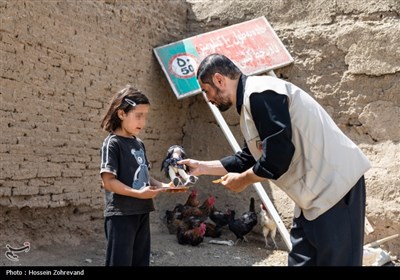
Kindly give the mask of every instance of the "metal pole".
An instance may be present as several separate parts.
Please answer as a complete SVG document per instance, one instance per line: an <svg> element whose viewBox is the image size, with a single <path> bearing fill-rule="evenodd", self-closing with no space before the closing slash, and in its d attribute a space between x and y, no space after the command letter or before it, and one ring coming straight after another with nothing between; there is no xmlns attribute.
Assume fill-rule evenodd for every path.
<svg viewBox="0 0 400 280"><path fill-rule="evenodd" d="M261 183L254 183L253 186L269 212L272 218L275 222L280 233L289 251L291 250L292 246L290 240L290 236L285 226L279 216L275 208L264 189ZM214 115L224 134L232 148L235 153L242 150L238 144L226 122L221 113L216 106L212 105L207 99L206 94L202 93L204 98L206 101L210 109Z"/></svg>

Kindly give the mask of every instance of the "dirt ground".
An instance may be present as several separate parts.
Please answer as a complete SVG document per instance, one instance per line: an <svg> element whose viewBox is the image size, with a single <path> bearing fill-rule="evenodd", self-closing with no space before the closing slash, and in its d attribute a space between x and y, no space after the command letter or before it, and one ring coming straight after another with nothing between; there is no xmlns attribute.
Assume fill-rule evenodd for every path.
<svg viewBox="0 0 400 280"><path fill-rule="evenodd" d="M287 252L282 250L273 250L266 248L261 235L255 234L249 234L248 239L249 242L240 242L234 246L212 244L208 242L213 238L205 238L204 242L195 247L188 245L179 245L175 235L171 235L163 232L152 232L151 266L287 266ZM43 246L36 248L33 247L27 252L18 253L19 261L10 261L2 255L0 265L5 266L104 266L105 246L105 241L102 237L95 240L82 240L79 245L61 244L56 244ZM224 233L226 238L218 240L234 240L230 233ZM283 245L278 240L278 246Z"/></svg>
<svg viewBox="0 0 400 280"><path fill-rule="evenodd" d="M186 267L219 267L223 266L248 267L254 266L275 267L282 267L287 266L287 253L284 249L284 242L277 236L278 249L274 249L271 245L266 249L262 235L255 233L248 234L248 242L240 242L233 246L213 244L208 242L211 240L235 240L233 235L227 230L223 232L224 238L215 239L207 237L199 246L181 245L176 241L176 236L163 232L152 232L152 238L151 261L150 266L157 267L171 267L175 266ZM18 254L18 261L12 261L4 257L4 252L0 257L0 267L15 267L19 266L24 267L46 266L59 267L103 267L105 254L105 241L103 237L81 240L79 245L72 245L67 243L58 243L50 245L45 245L37 247L33 245L28 252L23 252ZM400 267L400 262L397 260L385 265Z"/></svg>
<svg viewBox="0 0 400 280"><path fill-rule="evenodd" d="M102 213L89 208L66 208L56 209L42 209L35 211L28 209L0 209L4 215L0 216L0 241L0 270L9 267L23 266L28 267L42 266L65 267L104 267L106 246L103 225ZM234 235L226 226L223 230L221 237L217 239L208 237L198 246L180 245L177 241L176 235L169 234L165 224L151 224L151 261L150 266L157 267L170 267L179 266L191 267L195 266L210 267L232 266L243 267L261 266L270 267L287 267L287 255L286 246L278 231L276 238L278 249L273 247L273 242L269 238L269 247L265 246L264 238L258 224L247 236L248 242L239 242L233 246L213 244L208 241L213 240L228 240L237 241ZM29 242L29 250L24 250L17 253L17 259L13 261L7 254L7 245L16 248L21 248L25 242ZM399 266L399 260L393 264ZM153 216L154 221L158 216Z"/></svg>

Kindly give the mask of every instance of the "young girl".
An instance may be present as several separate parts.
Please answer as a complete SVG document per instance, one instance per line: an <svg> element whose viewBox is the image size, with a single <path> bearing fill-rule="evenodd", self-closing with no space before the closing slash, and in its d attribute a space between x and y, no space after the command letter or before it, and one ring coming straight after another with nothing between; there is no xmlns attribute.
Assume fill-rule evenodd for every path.
<svg viewBox="0 0 400 280"><path fill-rule="evenodd" d="M161 191L161 187L169 186L150 177L149 172L149 165L146 156L144 144L137 136L144 127L149 111L150 104L148 98L138 90L129 85L113 96L106 114L102 119L101 128L109 132L103 143L101 150L101 163L100 172L103 186L105 190L105 232L107 241L106 266L149 266L150 258L150 233L149 212L154 211L153 198Z"/></svg>

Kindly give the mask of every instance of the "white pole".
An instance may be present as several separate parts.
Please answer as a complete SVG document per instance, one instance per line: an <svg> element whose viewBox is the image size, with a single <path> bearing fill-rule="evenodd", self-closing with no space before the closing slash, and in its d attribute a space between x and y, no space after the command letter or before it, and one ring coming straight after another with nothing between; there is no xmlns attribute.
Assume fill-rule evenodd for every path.
<svg viewBox="0 0 400 280"><path fill-rule="evenodd" d="M289 251L291 250L292 246L290 240L290 236L285 226L279 216L275 208L264 189L261 183L256 183L252 185L265 205L271 216L277 225L279 231ZM216 106L212 105L208 100L204 92L203 91L203 96L207 103L210 109L214 115L224 134L230 144L232 148L235 153L242 150L238 144L226 122L221 113Z"/></svg>

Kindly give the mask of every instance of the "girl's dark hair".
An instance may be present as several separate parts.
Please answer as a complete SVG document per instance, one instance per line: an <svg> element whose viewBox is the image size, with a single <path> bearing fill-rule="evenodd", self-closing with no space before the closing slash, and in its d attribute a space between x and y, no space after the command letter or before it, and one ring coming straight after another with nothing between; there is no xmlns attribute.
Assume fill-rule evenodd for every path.
<svg viewBox="0 0 400 280"><path fill-rule="evenodd" d="M206 83L211 85L211 86L215 87L214 82L213 84L212 78L215 73L219 73L231 79L237 79L242 73L238 67L227 57L221 54L214 53L209 55L203 59L198 68L197 73L197 77L202 83Z"/></svg>
<svg viewBox="0 0 400 280"><path fill-rule="evenodd" d="M136 105L142 104L146 104L150 105L149 99L142 93L137 89L130 85L127 85L126 87L116 93L112 98L109 105L108 109L101 122L101 128L106 131L111 132L115 130L121 126L121 121L117 114L118 110L122 110L126 113L132 110L134 110Z"/></svg>

